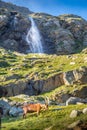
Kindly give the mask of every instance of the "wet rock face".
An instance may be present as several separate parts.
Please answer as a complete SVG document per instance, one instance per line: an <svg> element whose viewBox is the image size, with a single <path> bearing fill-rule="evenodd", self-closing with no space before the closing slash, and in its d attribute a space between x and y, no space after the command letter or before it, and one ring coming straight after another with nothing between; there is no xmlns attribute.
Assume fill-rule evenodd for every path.
<svg viewBox="0 0 87 130"><path fill-rule="evenodd" d="M86 46L87 44L86 45L87 40L86 36L87 28L87 21L76 15L62 15L58 17L52 16L47 14L39 13L34 13L33 15L32 13L32 18L33 16L36 21L39 29L40 30L44 40L44 47L46 54L48 50L48 53L64 54L68 54L73 53L78 49L82 47L83 45Z"/></svg>

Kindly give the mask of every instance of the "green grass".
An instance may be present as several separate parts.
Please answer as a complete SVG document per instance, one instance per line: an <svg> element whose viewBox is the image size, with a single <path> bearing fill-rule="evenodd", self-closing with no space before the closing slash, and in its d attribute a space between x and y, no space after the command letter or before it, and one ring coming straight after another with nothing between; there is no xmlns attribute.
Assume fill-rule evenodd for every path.
<svg viewBox="0 0 87 130"><path fill-rule="evenodd" d="M12 83L19 84L19 82L26 82L27 78L36 80L39 79L46 79L59 73L68 71L72 70L77 69L82 66L87 66L87 54L82 53L69 55L62 55L58 56L56 55L52 55L40 54L42 55L36 54L28 54L26 55L15 52L10 52L3 49L0 49L0 86L4 86L8 84L14 84ZM15 118L9 117L3 118L2 123L2 125L6 127L6 130L45 130L45 128L50 128L50 130L65 130L66 127L71 123L76 120L81 119L85 121L86 120L87 122L87 116L81 114L79 117L72 119L69 118L70 112L74 109L81 109L87 107L87 105L78 105L73 106L64 107L54 106L50 106L48 111L42 111L38 117L37 117L35 113L27 114L27 118L26 119L22 119L22 117L19 117ZM47 96L50 98L53 94L55 97L56 93L62 92L65 93L69 93L71 94L75 88L79 90L87 84L81 85L77 84L77 85L66 86L64 85L59 87L52 91L45 93L42 94L38 96L35 96L31 97L32 99L40 101L43 101L45 96ZM25 102L24 101L24 99L16 97L10 97L9 99L13 101ZM62 108L62 110L53 110L56 108ZM5 128L1 129L4 130Z"/></svg>
<svg viewBox="0 0 87 130"><path fill-rule="evenodd" d="M72 110L82 110L82 109L87 107L87 105L73 105L75 106L71 105L73 106L58 107L60 106L51 106L50 105L49 110L45 111L41 111L41 112L37 118L36 113L33 113L27 114L27 118L26 119L22 119L22 117L14 118L11 117L3 118L2 122L2 126L7 128L5 129L8 130L45 130L45 128L47 128L51 127L51 129L49 130L65 130L69 124L73 123L73 122L78 120L80 119L84 121L87 121L87 116L82 114L79 116L75 118L70 118L69 116ZM59 108L59 110L57 110L55 109ZM5 128L1 129L4 130L4 129Z"/></svg>
<svg viewBox="0 0 87 130"><path fill-rule="evenodd" d="M52 55L40 54L42 55L36 54L28 54L26 55L15 52L10 52L3 49L0 49L0 79L3 79L0 81L0 85L4 85L10 83L12 79L12 83L14 78L14 83L15 81L16 80L21 80L21 79L25 81L25 77L29 77L28 76L35 79L35 75L37 74L37 78L40 79L46 79L54 75L59 73L68 71L79 68L79 67L83 66L87 66L87 61L85 61L85 59L87 56L87 54L84 54L82 53L70 55L70 58L69 55L62 55L58 56L56 55ZM73 62L76 64L71 64ZM18 75L17 77L13 75Z"/></svg>

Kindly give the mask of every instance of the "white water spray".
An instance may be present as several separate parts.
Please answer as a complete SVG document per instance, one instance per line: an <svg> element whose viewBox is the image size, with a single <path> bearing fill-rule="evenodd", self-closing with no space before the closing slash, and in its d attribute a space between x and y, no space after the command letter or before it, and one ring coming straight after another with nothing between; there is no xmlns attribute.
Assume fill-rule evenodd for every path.
<svg viewBox="0 0 87 130"><path fill-rule="evenodd" d="M15 15L13 22L13 24L14 28L15 28L18 22L18 20L16 16Z"/></svg>
<svg viewBox="0 0 87 130"><path fill-rule="evenodd" d="M41 35L40 37L40 33L33 19L34 18L29 17L31 18L29 18L31 22L31 27L27 34L26 39L27 42L29 46L31 52L34 53L43 53L42 40Z"/></svg>

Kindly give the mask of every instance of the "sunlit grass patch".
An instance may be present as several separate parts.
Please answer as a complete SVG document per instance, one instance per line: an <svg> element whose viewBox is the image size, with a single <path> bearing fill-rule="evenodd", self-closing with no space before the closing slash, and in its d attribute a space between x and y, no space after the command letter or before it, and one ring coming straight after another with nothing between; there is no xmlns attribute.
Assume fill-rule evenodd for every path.
<svg viewBox="0 0 87 130"><path fill-rule="evenodd" d="M45 111L42 111L37 118L36 113L31 113L27 114L27 118L25 119L21 118L23 117L14 118L10 117L6 119L5 117L2 121L2 125L6 127L6 130L13 130L11 129L20 130L45 130L45 128L47 128L51 127L51 130L57 130L55 129L61 130L65 130L69 124L75 121L80 119L84 121L87 121L87 116L82 114L79 116L75 118L70 118L69 116L72 110L76 109L77 110L82 110L82 109L87 107L87 105L76 105L64 106L60 107L56 105L57 106L51 106L50 105L49 110Z"/></svg>

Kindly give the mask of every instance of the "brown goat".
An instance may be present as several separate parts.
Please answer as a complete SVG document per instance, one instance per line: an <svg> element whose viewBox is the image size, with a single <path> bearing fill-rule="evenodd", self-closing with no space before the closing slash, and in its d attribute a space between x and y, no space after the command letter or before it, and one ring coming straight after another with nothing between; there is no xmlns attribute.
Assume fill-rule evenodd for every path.
<svg viewBox="0 0 87 130"><path fill-rule="evenodd" d="M28 104L24 106L22 106L23 112L24 110L23 117L24 118L25 118L27 113L30 112L31 113L32 112L36 112L38 116L38 114L39 114L41 110L47 110L48 108L48 103L44 104L37 103L35 104Z"/></svg>

